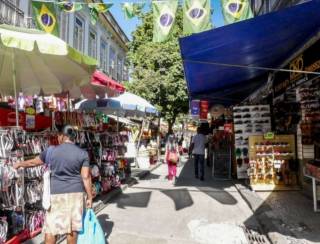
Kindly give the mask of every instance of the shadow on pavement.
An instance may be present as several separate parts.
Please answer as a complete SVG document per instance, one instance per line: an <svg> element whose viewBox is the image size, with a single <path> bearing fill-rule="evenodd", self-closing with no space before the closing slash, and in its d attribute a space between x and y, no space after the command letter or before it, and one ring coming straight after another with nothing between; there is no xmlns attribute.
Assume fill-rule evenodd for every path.
<svg viewBox="0 0 320 244"><path fill-rule="evenodd" d="M175 189L173 190L161 190L162 194L163 193L173 200L175 204L175 209L178 211L187 207L192 206L194 202L193 201L188 189Z"/></svg>
<svg viewBox="0 0 320 244"><path fill-rule="evenodd" d="M105 237L108 244L108 239L112 231L114 226L114 222L113 221L109 221L109 216L106 214L102 214L97 217L101 226L105 233Z"/></svg>
<svg viewBox="0 0 320 244"><path fill-rule="evenodd" d="M186 163L183 164L177 169L182 171L181 172L176 182L175 187L196 187L200 191L206 194L217 201L222 204L229 205L233 205L237 204L237 201L226 189L235 187L232 181L213 180L211 175L212 175L210 167L205 166L205 181L201 181L195 178L194 173L194 169L193 160L189 159Z"/></svg>
<svg viewBox="0 0 320 244"><path fill-rule="evenodd" d="M151 180L155 179L159 179L160 177L161 176L156 174L150 173L146 176L148 177L139 177L139 180L142 181Z"/></svg>
<svg viewBox="0 0 320 244"><path fill-rule="evenodd" d="M124 209L127 207L132 207L145 208L147 207L150 200L151 195L151 191L147 191L149 192L128 193L123 193L118 197L111 202L112 203L116 203L118 208L120 208Z"/></svg>
<svg viewBox="0 0 320 244"><path fill-rule="evenodd" d="M254 212L254 215L250 218L246 220L245 224L251 222L252 218L256 218L262 227L264 233L269 233L269 237L274 241L276 239L281 243L293 243L306 244L308 240L314 243L320 243L320 213L315 213L313 210L313 200L307 197L300 191L283 191L252 193L249 189L240 191L249 204Z"/></svg>

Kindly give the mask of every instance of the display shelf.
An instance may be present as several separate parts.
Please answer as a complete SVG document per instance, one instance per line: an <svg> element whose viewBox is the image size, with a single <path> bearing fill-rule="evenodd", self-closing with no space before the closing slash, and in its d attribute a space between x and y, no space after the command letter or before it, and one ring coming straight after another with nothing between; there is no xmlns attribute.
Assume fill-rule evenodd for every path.
<svg viewBox="0 0 320 244"><path fill-rule="evenodd" d="M262 135L258 136L249 136L249 150L250 166L249 170L250 184L253 190L259 191L280 190L291 189L296 187L298 181L297 177L298 177L296 165L295 139L294 135L275 135L273 139L266 139Z"/></svg>

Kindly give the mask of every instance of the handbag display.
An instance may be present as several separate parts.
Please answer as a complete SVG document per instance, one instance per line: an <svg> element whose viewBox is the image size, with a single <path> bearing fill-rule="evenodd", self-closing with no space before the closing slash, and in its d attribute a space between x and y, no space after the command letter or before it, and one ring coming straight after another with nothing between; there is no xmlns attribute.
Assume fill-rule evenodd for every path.
<svg viewBox="0 0 320 244"><path fill-rule="evenodd" d="M47 150L46 156L45 159L45 164L47 164L46 170L45 171L43 175L43 190L42 201L42 205L45 210L49 210L49 209L51 205L50 200L51 196L50 181L51 173L50 169L51 159L51 155L53 151L54 147L52 146L50 146Z"/></svg>

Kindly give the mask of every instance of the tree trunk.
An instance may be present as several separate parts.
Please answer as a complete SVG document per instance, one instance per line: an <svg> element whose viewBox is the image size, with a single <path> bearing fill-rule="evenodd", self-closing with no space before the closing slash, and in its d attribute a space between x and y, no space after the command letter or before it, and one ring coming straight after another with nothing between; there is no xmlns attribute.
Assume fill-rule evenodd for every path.
<svg viewBox="0 0 320 244"><path fill-rule="evenodd" d="M168 122L168 134L173 134L173 126L175 122L175 118L171 120L166 121Z"/></svg>

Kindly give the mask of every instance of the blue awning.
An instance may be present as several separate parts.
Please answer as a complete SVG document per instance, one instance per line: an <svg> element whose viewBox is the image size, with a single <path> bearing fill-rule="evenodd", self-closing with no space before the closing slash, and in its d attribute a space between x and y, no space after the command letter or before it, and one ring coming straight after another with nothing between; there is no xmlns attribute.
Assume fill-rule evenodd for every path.
<svg viewBox="0 0 320 244"><path fill-rule="evenodd" d="M217 103L228 104L234 104L240 102L267 81L267 70L252 68L246 66L255 67L278 68L290 57L298 51L307 42L319 33L320 29L320 0L314 0L306 3L244 21L186 37L180 39L180 47L189 94L191 99L207 99ZM231 68L230 65L236 65Z"/></svg>

